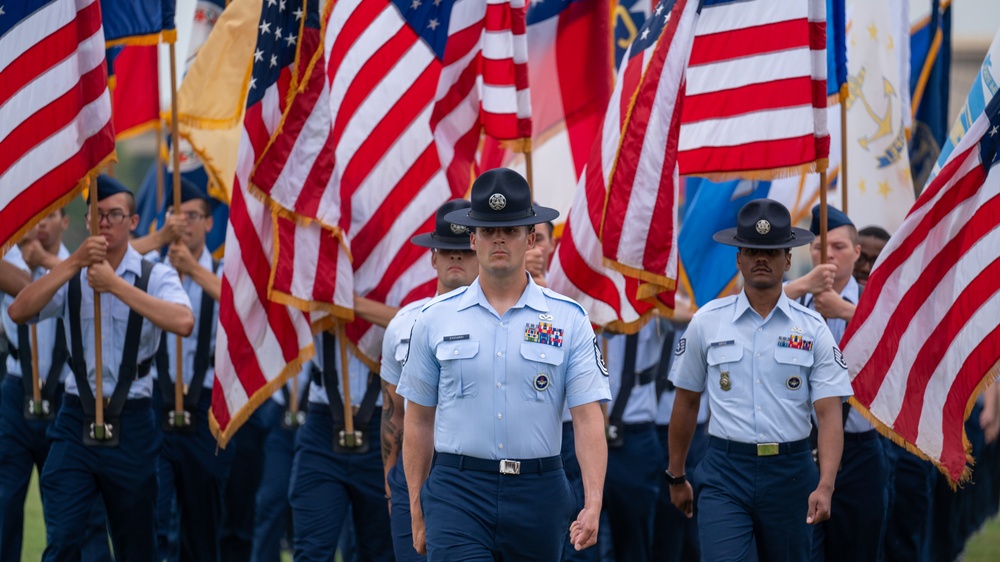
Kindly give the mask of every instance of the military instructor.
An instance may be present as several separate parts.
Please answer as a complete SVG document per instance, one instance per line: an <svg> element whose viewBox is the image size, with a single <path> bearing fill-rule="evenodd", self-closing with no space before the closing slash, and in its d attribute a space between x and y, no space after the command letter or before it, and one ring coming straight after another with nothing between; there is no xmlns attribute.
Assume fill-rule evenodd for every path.
<svg viewBox="0 0 1000 562"><path fill-rule="evenodd" d="M510 169L495 169L482 174L472 186L471 208L452 211L444 220L472 229L470 242L479 262L480 276L469 286L431 300L416 318L397 391L408 400L403 443L404 470L411 497L414 545L418 552L427 551L429 561L478 561L509 560L554 562L560 558L566 532L578 550L596 543L608 451L600 403L611 399L606 370L586 311L574 301L535 284L525 270L525 252L535 245L534 225L555 219L557 211L532 204L528 183ZM571 409L585 495L584 508L573 517L573 498L560 457L563 403Z"/></svg>

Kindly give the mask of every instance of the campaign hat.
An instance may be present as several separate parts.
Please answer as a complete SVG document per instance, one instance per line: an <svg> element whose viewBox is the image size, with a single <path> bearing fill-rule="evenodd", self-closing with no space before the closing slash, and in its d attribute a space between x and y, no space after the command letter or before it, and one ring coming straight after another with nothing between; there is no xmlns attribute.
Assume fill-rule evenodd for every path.
<svg viewBox="0 0 1000 562"><path fill-rule="evenodd" d="M460 199L455 199L442 204L436 212L434 231L416 235L409 240L415 245L427 248L443 250L462 250L471 251L469 231L468 227L450 222L446 219L446 215L454 211L468 210L472 205L468 200Z"/></svg>
<svg viewBox="0 0 1000 562"><path fill-rule="evenodd" d="M720 243L741 248L768 249L790 248L809 244L815 236L807 230L792 226L790 214L787 208L779 202L769 199L755 199L745 204L740 210L737 217L737 226L719 231L713 235L713 239Z"/></svg>
<svg viewBox="0 0 1000 562"><path fill-rule="evenodd" d="M496 168L483 173L474 182L471 191L471 206L467 209L460 209L449 213L445 218L448 222L472 228L479 227L504 227L533 225L551 221L560 216L558 211L532 203L530 187L524 177L515 171L507 168Z"/></svg>

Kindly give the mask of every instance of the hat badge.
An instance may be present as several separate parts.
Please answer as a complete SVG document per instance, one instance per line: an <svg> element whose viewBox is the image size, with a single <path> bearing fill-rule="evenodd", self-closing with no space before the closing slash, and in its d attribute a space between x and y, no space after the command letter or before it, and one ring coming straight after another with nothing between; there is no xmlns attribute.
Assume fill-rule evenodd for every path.
<svg viewBox="0 0 1000 562"><path fill-rule="evenodd" d="M450 229L453 234L458 235L464 234L468 232L468 228L464 226L452 223L450 225Z"/></svg>
<svg viewBox="0 0 1000 562"><path fill-rule="evenodd" d="M501 193L495 193L490 196L489 201L489 207L495 211L499 211L505 208L506 204L506 198Z"/></svg>
<svg viewBox="0 0 1000 562"><path fill-rule="evenodd" d="M756 224L756 230L758 234L762 235L766 235L770 231L771 227L770 223L765 219L760 219Z"/></svg>

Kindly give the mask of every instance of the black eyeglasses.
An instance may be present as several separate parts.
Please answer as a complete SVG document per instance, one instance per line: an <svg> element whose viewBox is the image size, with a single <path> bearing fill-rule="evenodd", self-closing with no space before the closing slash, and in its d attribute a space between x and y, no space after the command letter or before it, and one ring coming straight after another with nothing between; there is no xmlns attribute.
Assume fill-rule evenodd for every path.
<svg viewBox="0 0 1000 562"><path fill-rule="evenodd" d="M107 221L109 225L119 225L127 218L132 216L132 214L126 213L120 210L113 210L108 213L105 213L98 211L98 223L105 220ZM89 223L91 219L91 215L89 211L86 214L86 221Z"/></svg>
<svg viewBox="0 0 1000 562"><path fill-rule="evenodd" d="M173 210L168 210L166 214L168 217L175 214L180 215L186 217L189 221L194 222L201 220L207 217L207 215L199 213L195 211L177 212L171 211Z"/></svg>

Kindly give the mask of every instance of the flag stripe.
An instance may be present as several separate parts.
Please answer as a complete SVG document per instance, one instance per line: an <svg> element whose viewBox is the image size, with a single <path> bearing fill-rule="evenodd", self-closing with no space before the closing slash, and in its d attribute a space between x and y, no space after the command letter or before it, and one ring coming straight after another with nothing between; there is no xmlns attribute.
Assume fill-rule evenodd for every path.
<svg viewBox="0 0 1000 562"><path fill-rule="evenodd" d="M804 47L810 45L809 25L803 25L805 18L793 20L723 32L721 36L708 34L696 37L689 64L691 67L743 58L764 53L769 53Z"/></svg>
<svg viewBox="0 0 1000 562"><path fill-rule="evenodd" d="M684 109L685 123L696 123L700 121L740 115L762 111L779 109L798 106L811 106L813 81L807 77L795 77L763 83L749 85L743 88L713 91L698 95L687 94L684 101Z"/></svg>

